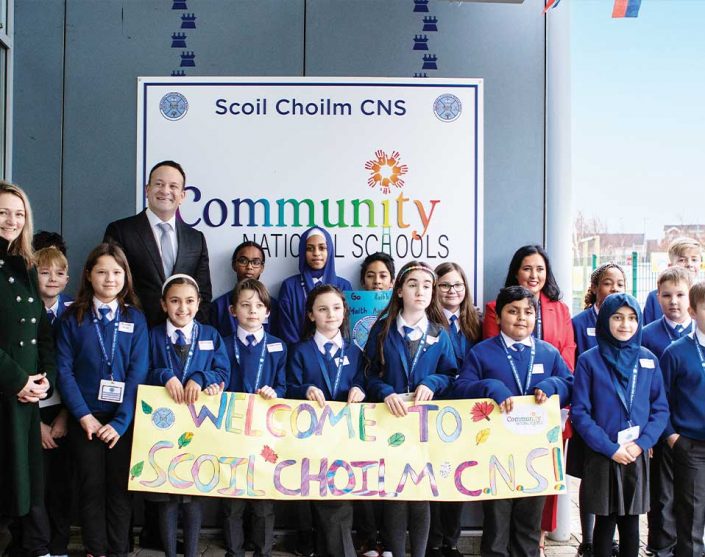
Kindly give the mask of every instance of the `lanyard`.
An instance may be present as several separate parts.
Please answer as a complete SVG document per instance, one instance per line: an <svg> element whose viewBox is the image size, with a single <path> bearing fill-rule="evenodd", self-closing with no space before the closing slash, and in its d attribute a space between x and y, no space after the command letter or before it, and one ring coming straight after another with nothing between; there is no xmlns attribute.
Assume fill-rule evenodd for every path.
<svg viewBox="0 0 705 557"><path fill-rule="evenodd" d="M626 398L626 391L618 380L615 373L611 373L613 384L622 405L627 412L628 422L630 427L632 426L631 413L636 390L639 368L638 360L633 369L627 388L629 391L629 400L628 404Z"/></svg>
<svg viewBox="0 0 705 557"><path fill-rule="evenodd" d="M261 339L262 346L259 358L258 366L254 388L255 393L258 390L260 382L264 364L266 353L267 339L267 335L265 331L262 341ZM240 353L238 343L237 331L233 336L233 345L236 361L239 367L240 365ZM244 369L243 371L243 378L244 376Z"/></svg>
<svg viewBox="0 0 705 557"><path fill-rule="evenodd" d="M321 371L323 372L323 377L328 386L331 391L332 397L335 401L340 380L342 369L344 367L345 355L345 348L343 343L343 347L340 350L340 354L334 382L331 388L327 366L320 351L316 345L315 350Z"/></svg>
<svg viewBox="0 0 705 557"><path fill-rule="evenodd" d="M182 383L186 379L187 373L189 367L195 350L194 347L196 346L198 337L198 324L194 321L192 333L192 341L188 353L186 361L182 369ZM168 334L165 337L166 350L169 363L175 371L177 369L172 358L172 352L175 352ZM175 358L176 354L174 354ZM177 361L179 361L177 357Z"/></svg>
<svg viewBox="0 0 705 557"><path fill-rule="evenodd" d="M517 386L521 395L525 395L529 391L533 373L533 368L535 356L535 344L532 342L529 364L527 372L526 385L522 387L521 381L514 361L510 353L504 337L500 334L499 337L512 371Z"/></svg>
<svg viewBox="0 0 705 557"><path fill-rule="evenodd" d="M404 338L401 334L393 335L393 337L397 343L401 343L400 352L402 364L406 373L407 381L407 393L410 393L411 381L413 377L413 373L425 345L428 332L429 323L421 338L410 368L408 367L408 363L406 355L406 343L404 342Z"/></svg>
<svg viewBox="0 0 705 557"><path fill-rule="evenodd" d="M536 335L535 336L539 339L543 339L542 332L542 317L541 302L539 298L537 306L537 317L535 331Z"/></svg>
<svg viewBox="0 0 705 557"><path fill-rule="evenodd" d="M702 352L700 344L698 340L697 339L697 332L693 332L693 339L700 361L702 369L703 368L705 368L705 358Z"/></svg>
<svg viewBox="0 0 705 557"><path fill-rule="evenodd" d="M93 312L93 322L103 357L110 371L111 382L113 379L112 366L114 361L119 330L120 311L118 306L116 311L113 326L114 327L110 358L109 358L106 350L105 341L102 334L100 326L98 325L99 319Z"/></svg>

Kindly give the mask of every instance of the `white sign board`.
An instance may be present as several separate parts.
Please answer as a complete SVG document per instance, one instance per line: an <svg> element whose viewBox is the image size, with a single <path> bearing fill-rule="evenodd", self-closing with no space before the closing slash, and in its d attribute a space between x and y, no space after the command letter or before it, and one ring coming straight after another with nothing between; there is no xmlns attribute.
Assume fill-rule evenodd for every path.
<svg viewBox="0 0 705 557"><path fill-rule="evenodd" d="M144 189L150 168L162 159L181 163L187 174L187 196L179 211L181 219L205 233L209 248L214 296L231 289L235 278L230 265L233 248L246 239L264 245L267 262L262 278L276 297L282 279L298 272L299 235L311 226L325 227L335 240L336 272L357 287L361 261L367 255L380 250L392 254L398 268L413 258L435 265L454 260L465 269L476 304L482 303L483 159L483 98L482 79L305 78L239 78L213 77L163 78L141 77L138 82L138 117L136 193L138 211L145 206Z"/></svg>

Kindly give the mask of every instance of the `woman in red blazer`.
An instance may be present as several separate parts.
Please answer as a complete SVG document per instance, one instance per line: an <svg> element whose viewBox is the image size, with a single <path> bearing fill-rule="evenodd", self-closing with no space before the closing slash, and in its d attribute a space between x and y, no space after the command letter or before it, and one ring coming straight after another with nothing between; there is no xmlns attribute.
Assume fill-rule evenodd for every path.
<svg viewBox="0 0 705 557"><path fill-rule="evenodd" d="M511 260L504 286L521 285L533 292L539 304L534 335L557 348L570 369L574 371L576 346L573 327L568 307L560 300L561 294L551 269L548 255L542 247L537 245L527 245L518 249ZM483 320L483 338L489 338L499 334L499 327L495 307L495 300L487 304ZM557 499L555 495L546 498L541 527L543 532L555 530L556 526ZM563 437L567 440L571 434L570 424L568 421ZM540 548L543 555L543 534Z"/></svg>

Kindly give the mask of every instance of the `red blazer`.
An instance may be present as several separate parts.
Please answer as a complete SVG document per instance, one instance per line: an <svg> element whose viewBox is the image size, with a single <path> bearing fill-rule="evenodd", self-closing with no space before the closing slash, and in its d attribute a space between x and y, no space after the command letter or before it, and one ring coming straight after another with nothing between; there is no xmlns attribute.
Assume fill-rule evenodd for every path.
<svg viewBox="0 0 705 557"><path fill-rule="evenodd" d="M576 347L572 322L568 307L562 301L552 301L541 292L540 296L542 312L542 329L543 339L558 349L569 368L574 372ZM487 303L483 320L483 340L498 335L500 331L496 318L496 301Z"/></svg>

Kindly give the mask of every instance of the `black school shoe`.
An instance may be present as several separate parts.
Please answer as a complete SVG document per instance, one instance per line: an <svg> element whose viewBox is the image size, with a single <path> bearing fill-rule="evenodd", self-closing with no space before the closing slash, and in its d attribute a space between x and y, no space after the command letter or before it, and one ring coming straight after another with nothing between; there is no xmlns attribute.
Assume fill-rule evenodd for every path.
<svg viewBox="0 0 705 557"><path fill-rule="evenodd" d="M582 543L578 546L577 553L577 557L593 557L593 547L591 543Z"/></svg>
<svg viewBox="0 0 705 557"><path fill-rule="evenodd" d="M444 546L442 549L443 556L446 557L463 557L463 554L459 551L457 547Z"/></svg>
<svg viewBox="0 0 705 557"><path fill-rule="evenodd" d="M434 548L427 548L425 555L425 557L444 557L444 554L439 546Z"/></svg>

